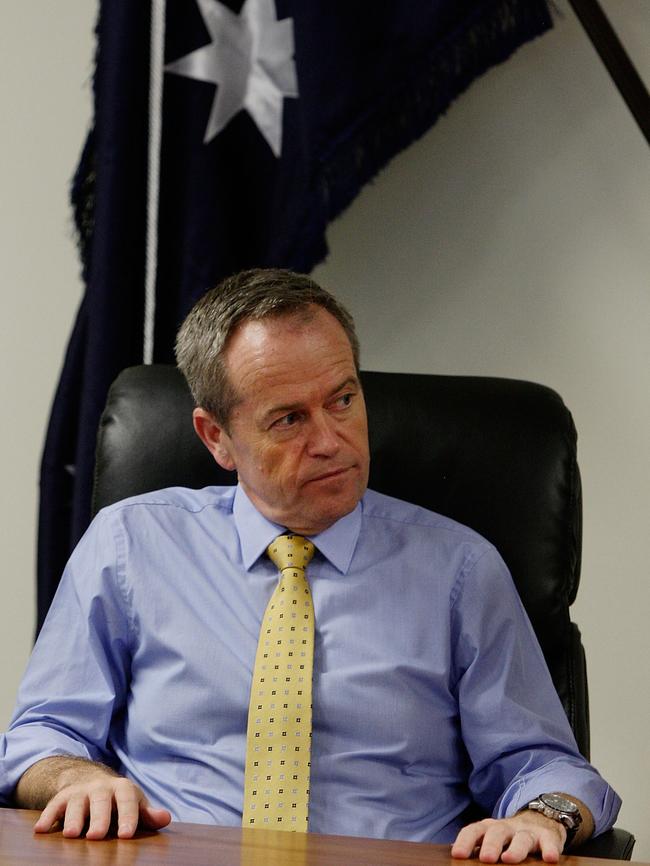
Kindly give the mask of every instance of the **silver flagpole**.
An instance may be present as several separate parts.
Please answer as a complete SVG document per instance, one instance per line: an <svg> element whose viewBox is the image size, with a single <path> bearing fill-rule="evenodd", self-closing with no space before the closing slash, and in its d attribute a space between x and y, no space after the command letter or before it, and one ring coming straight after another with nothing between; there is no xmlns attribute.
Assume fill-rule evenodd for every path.
<svg viewBox="0 0 650 866"><path fill-rule="evenodd" d="M162 98L165 31L165 0L151 0L150 76L147 205L146 249L145 270L145 299L143 341L143 362L150 365L153 361L158 243L158 216L160 173L160 156L162 121Z"/></svg>

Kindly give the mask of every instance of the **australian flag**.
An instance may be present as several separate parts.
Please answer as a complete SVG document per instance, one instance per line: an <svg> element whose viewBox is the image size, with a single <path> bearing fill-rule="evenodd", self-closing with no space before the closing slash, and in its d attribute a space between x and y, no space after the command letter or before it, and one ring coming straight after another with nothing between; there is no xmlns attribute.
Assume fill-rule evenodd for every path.
<svg viewBox="0 0 650 866"><path fill-rule="evenodd" d="M224 276L248 266L283 266L307 272L326 255L325 227L390 158L426 131L457 96L490 65L505 60L517 46L552 26L545 0L222 0L100 0L94 85L94 119L73 184L73 198L86 289L70 341L53 408L42 461L39 539L38 624L40 628L68 555L90 520L96 430L108 388L121 369L138 362L172 362L175 332L194 300Z"/></svg>

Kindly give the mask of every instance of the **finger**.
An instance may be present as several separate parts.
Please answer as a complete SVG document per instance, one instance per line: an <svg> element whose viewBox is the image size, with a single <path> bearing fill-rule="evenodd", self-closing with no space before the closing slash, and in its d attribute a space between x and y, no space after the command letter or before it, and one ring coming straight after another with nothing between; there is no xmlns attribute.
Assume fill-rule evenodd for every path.
<svg viewBox="0 0 650 866"><path fill-rule="evenodd" d="M34 832L39 833L44 833L49 832L58 821L65 815L66 807L66 802L57 798L53 798L46 806L41 813L34 826Z"/></svg>
<svg viewBox="0 0 650 866"><path fill-rule="evenodd" d="M483 835L483 830L479 824L472 824L466 826L460 830L451 848L451 857L459 859L467 859L471 857L477 844Z"/></svg>
<svg viewBox="0 0 650 866"><path fill-rule="evenodd" d="M486 863L494 863L498 862L504 850L510 843L514 835L512 830L506 822L500 821L491 821L488 825L482 840L478 854L479 861Z"/></svg>
<svg viewBox="0 0 650 866"><path fill-rule="evenodd" d="M74 795L67 798L67 802L62 833L64 837L71 838L75 838L81 835L84 829L89 810L88 798L84 795Z"/></svg>
<svg viewBox="0 0 650 866"><path fill-rule="evenodd" d="M113 806L113 801L110 789L101 789L92 792L89 796L89 810L90 820L86 834L86 838L90 840L96 840L103 839L109 831L112 816Z"/></svg>
<svg viewBox="0 0 650 866"><path fill-rule="evenodd" d="M140 815L141 804L146 801L140 791L131 783L126 780L122 780L115 786L115 803L117 811L117 834L119 838L131 838L136 832Z"/></svg>
<svg viewBox="0 0 650 866"><path fill-rule="evenodd" d="M558 838L551 834L543 834L540 838L540 848L542 860L547 863L558 863L564 846L564 840L560 841Z"/></svg>
<svg viewBox="0 0 650 866"><path fill-rule="evenodd" d="M539 848L538 838L532 831L525 829L516 831L507 849L503 851L501 858L504 863L511 864L521 863L530 853L536 852Z"/></svg>
<svg viewBox="0 0 650 866"><path fill-rule="evenodd" d="M147 829L156 830L160 829L168 825L171 821L172 817L169 811L165 809L152 807L147 803L142 803L140 807L140 818L141 822Z"/></svg>

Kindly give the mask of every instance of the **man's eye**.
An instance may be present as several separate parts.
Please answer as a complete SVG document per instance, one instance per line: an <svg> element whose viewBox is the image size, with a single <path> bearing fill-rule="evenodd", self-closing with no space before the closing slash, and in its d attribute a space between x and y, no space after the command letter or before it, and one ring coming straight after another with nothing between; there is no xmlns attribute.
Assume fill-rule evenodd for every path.
<svg viewBox="0 0 650 866"><path fill-rule="evenodd" d="M285 428L289 427L295 424L299 418L298 413L292 412L276 420L273 425L274 427Z"/></svg>
<svg viewBox="0 0 650 866"><path fill-rule="evenodd" d="M344 408L350 405L354 396L350 392L342 395L337 399L336 404L338 406Z"/></svg>

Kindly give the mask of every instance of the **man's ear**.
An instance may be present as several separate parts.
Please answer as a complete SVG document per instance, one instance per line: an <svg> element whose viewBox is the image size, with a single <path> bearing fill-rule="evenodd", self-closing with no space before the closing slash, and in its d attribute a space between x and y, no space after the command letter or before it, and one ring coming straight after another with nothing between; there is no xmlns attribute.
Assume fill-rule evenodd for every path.
<svg viewBox="0 0 650 866"><path fill-rule="evenodd" d="M229 446L230 439L224 428L219 425L211 413L200 407L193 409L193 426L198 436L220 466L225 469L231 471L236 468Z"/></svg>

